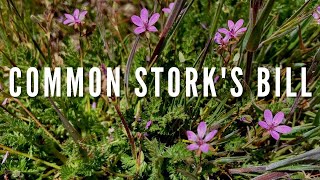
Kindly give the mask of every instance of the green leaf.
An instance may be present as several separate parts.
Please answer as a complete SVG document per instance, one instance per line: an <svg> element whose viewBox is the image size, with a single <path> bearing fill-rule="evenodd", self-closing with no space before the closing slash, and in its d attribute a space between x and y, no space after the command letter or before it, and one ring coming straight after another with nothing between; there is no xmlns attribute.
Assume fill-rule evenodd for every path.
<svg viewBox="0 0 320 180"><path fill-rule="evenodd" d="M252 52L256 51L260 43L262 35L261 36L261 32L263 32L264 25L266 22L274 4L275 0L268 0L256 24L253 28L252 32L250 32L250 36L247 43L246 50Z"/></svg>

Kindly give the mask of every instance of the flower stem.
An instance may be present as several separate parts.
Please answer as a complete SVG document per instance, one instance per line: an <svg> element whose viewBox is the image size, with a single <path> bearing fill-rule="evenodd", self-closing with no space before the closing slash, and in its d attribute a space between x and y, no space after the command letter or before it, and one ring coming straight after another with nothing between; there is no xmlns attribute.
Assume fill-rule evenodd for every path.
<svg viewBox="0 0 320 180"><path fill-rule="evenodd" d="M125 75L124 79L125 87L125 93L127 100L128 98L128 93L129 89L128 88L129 78L131 66L133 62L133 60L137 47L138 43L140 39L140 36L137 36L135 40L134 44L127 61Z"/></svg>
<svg viewBox="0 0 320 180"><path fill-rule="evenodd" d="M250 80L252 69L252 64L254 56L254 52L252 52L248 51L247 54L247 63L245 75L245 82L247 86L247 87L251 87L249 86Z"/></svg>
<svg viewBox="0 0 320 180"><path fill-rule="evenodd" d="M6 146L0 144L0 148L1 148L5 151L1 151L0 149L0 153L5 153L7 151L11 154L19 155L29 158L33 160L41 163L53 168L60 170L61 168L61 167L53 163L48 162L41 159L40 159L28 154L20 152Z"/></svg>
<svg viewBox="0 0 320 180"><path fill-rule="evenodd" d="M226 0L219 0L218 4L218 8L217 6L216 11L213 17L212 23L211 24L210 33L211 37L214 37L216 31L218 26L218 22L222 9L223 5L225 1Z"/></svg>
<svg viewBox="0 0 320 180"><path fill-rule="evenodd" d="M126 132L129 139L130 145L131 145L131 149L134 159L138 158L135 156L137 156L136 152L136 148L133 136L132 135L131 131L122 113L121 114L120 106L117 104L115 104L115 108L119 116L124 127Z"/></svg>
<svg viewBox="0 0 320 180"><path fill-rule="evenodd" d="M82 45L81 38L82 34L81 30L82 32L81 26L80 24L79 29L79 44L80 48L79 49L80 57L81 67L83 67L83 58Z"/></svg>
<svg viewBox="0 0 320 180"><path fill-rule="evenodd" d="M48 97L48 99L50 103L53 107L54 109L57 113L62 122L63 125L74 140L77 144L80 142L81 142L81 137L79 133L77 131L71 124L63 115L62 113L50 97Z"/></svg>

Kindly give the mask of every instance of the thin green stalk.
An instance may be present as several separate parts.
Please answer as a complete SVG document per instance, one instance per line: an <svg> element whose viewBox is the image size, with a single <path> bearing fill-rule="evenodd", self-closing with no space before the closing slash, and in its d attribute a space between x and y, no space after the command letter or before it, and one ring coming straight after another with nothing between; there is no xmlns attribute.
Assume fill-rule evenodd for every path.
<svg viewBox="0 0 320 180"><path fill-rule="evenodd" d="M134 44L127 61L125 75L124 79L125 87L125 93L127 100L128 98L128 91L129 91L128 87L129 79L130 71L133 61L133 60L137 47L138 44L140 39L140 36L137 36L135 40Z"/></svg>
<svg viewBox="0 0 320 180"><path fill-rule="evenodd" d="M36 49L37 49L44 61L46 61L46 57L40 47L40 46L35 40L30 32L28 27L24 22L23 18L22 17L18 11L13 1L11 0L7 0L7 3L10 10L10 6L11 6L14 12L18 17L21 22L21 23L23 26L23 28L19 28L23 31L26 32L26 33L32 41ZM17 23L15 21L14 24L18 27L19 27ZM40 62L40 66L42 64L41 60ZM27 31L24 31L25 30Z"/></svg>
<svg viewBox="0 0 320 180"><path fill-rule="evenodd" d="M163 45L164 45L169 32L178 17L185 2L185 0L176 0L175 3L175 5L167 21L161 34L160 35L160 39L150 59L150 64L149 64L147 69L149 70L155 63L159 57L163 49Z"/></svg>
<svg viewBox="0 0 320 180"><path fill-rule="evenodd" d="M222 7L225 1L226 0L219 0L218 5L218 6L215 11L216 12L213 18L212 25L211 23L210 33L211 37L214 37L214 35L217 29L218 25L218 21L221 13Z"/></svg>
<svg viewBox="0 0 320 180"><path fill-rule="evenodd" d="M247 62L245 74L245 82L248 88L249 86L250 88L250 80L252 69L252 64L254 57L254 52L252 52L248 51L247 54Z"/></svg>
<svg viewBox="0 0 320 180"><path fill-rule="evenodd" d="M38 162L46 165L53 168L60 170L61 168L61 167L53 163L48 162L44 160L40 159L28 154L20 152L8 147L1 144L0 143L0 148L1 148L5 151L2 151L0 150L1 153L6 153L7 150L9 153L10 154L20 155L28 158Z"/></svg>
<svg viewBox="0 0 320 180"><path fill-rule="evenodd" d="M125 129L126 132L129 139L129 140L131 147L132 154L135 159L137 159L136 148L135 142L130 129L122 113L121 114L120 106L117 104L114 105L117 112Z"/></svg>
<svg viewBox="0 0 320 180"><path fill-rule="evenodd" d="M57 113L59 117L62 122L63 125L71 136L76 143L79 144L81 141L81 137L79 133L77 131L68 120L67 120L59 109L50 97L48 97L48 99L50 103L53 107L54 109Z"/></svg>

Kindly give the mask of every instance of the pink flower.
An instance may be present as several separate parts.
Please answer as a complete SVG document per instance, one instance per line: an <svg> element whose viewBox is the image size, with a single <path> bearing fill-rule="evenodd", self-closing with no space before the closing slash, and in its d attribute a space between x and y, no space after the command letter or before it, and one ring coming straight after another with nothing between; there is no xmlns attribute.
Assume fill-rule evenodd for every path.
<svg viewBox="0 0 320 180"><path fill-rule="evenodd" d="M209 151L210 145L206 143L208 142L215 136L218 131L216 130L214 130L207 134L207 126L205 122L200 122L197 129L197 136L195 133L191 131L187 131L187 134L188 140L193 142L193 143L187 146L187 149L191 151L195 150L199 150L198 149L203 152L206 153Z"/></svg>
<svg viewBox="0 0 320 180"><path fill-rule="evenodd" d="M165 13L170 14L172 11L174 7L175 3L170 3L168 8L164 8L161 10Z"/></svg>
<svg viewBox="0 0 320 180"><path fill-rule="evenodd" d="M140 13L140 17L135 15L132 16L131 19L133 23L138 27L136 29L135 27L134 33L138 35L146 31L152 32L156 32L158 31L156 27L154 25L158 20L160 16L160 14L158 13L153 14L149 20L149 13L147 9L145 8L143 9L142 9Z"/></svg>
<svg viewBox="0 0 320 180"><path fill-rule="evenodd" d="M149 129L152 124L152 122L153 121L149 120L146 125L145 128L145 129Z"/></svg>
<svg viewBox="0 0 320 180"><path fill-rule="evenodd" d="M222 46L224 46L228 44L230 39L230 38L227 34L224 38L218 31L215 35L214 40L216 43Z"/></svg>
<svg viewBox="0 0 320 180"><path fill-rule="evenodd" d="M74 10L73 15L69 14L64 14L66 18L63 23L63 24L67 25L68 24L69 26L76 25L80 25L84 19L86 14L87 14L87 11L79 11L79 9L75 9L75 12Z"/></svg>
<svg viewBox="0 0 320 180"><path fill-rule="evenodd" d="M222 28L218 29L219 32L224 34L230 37L231 38L236 38L240 36L245 32L246 32L247 28L246 27L242 28L241 28L244 22L244 21L245 20L242 19L238 20L235 24L232 20L228 20L228 24L229 30L225 29L227 28Z"/></svg>
<svg viewBox="0 0 320 180"><path fill-rule="evenodd" d="M316 20L319 25L320 23L320 6L318 6L317 9L313 14L314 19Z"/></svg>
<svg viewBox="0 0 320 180"><path fill-rule="evenodd" d="M267 130L275 140L279 140L280 136L279 133L284 134L285 134L289 133L292 129L291 127L284 125L280 125L280 124L284 118L284 113L282 112L278 112L273 118L272 112L268 109L264 111L264 117L265 121L259 121L258 124L263 128Z"/></svg>

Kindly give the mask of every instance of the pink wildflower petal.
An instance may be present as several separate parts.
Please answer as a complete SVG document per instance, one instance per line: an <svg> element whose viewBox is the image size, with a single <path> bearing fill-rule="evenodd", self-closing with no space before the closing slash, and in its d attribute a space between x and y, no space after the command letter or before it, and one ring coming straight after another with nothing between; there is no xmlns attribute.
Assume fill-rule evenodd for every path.
<svg viewBox="0 0 320 180"><path fill-rule="evenodd" d="M319 7L318 5L317 10L320 14L320 6Z"/></svg>
<svg viewBox="0 0 320 180"><path fill-rule="evenodd" d="M280 137L279 133L273 130L272 130L270 131L269 131L271 135L275 140L279 140L280 138Z"/></svg>
<svg viewBox="0 0 320 180"><path fill-rule="evenodd" d="M288 126L284 125L282 125L275 127L274 130L280 133L287 134L287 133L291 132L292 128Z"/></svg>
<svg viewBox="0 0 320 180"><path fill-rule="evenodd" d="M258 123L261 127L265 129L269 129L269 125L264 121L259 121Z"/></svg>
<svg viewBox="0 0 320 180"><path fill-rule="evenodd" d="M277 126L278 125L281 123L284 118L284 113L283 112L279 112L274 116L273 121L273 125Z"/></svg>
<svg viewBox="0 0 320 180"><path fill-rule="evenodd" d="M201 139L203 139L205 134L206 134L207 127L205 122L200 122L200 124L199 124L197 129L198 137Z"/></svg>
<svg viewBox="0 0 320 180"><path fill-rule="evenodd" d="M1 105L4 106L8 103L8 98L5 98Z"/></svg>
<svg viewBox="0 0 320 180"><path fill-rule="evenodd" d="M214 130L212 131L206 135L205 140L204 138L204 142L208 142L208 141L212 140L212 138L216 135L218 131L216 130Z"/></svg>
<svg viewBox="0 0 320 180"><path fill-rule="evenodd" d="M234 23L232 20L228 20L228 24L229 30L234 29L235 24Z"/></svg>
<svg viewBox="0 0 320 180"><path fill-rule="evenodd" d="M247 31L247 28L240 28L237 32L237 34L241 34Z"/></svg>
<svg viewBox="0 0 320 180"><path fill-rule="evenodd" d="M320 15L316 12L314 12L313 15L314 19L318 20L320 17Z"/></svg>
<svg viewBox="0 0 320 180"><path fill-rule="evenodd" d="M191 144L187 146L187 149L191 151L199 149L199 145L195 144Z"/></svg>
<svg viewBox="0 0 320 180"><path fill-rule="evenodd" d="M135 28L134 33L137 34L137 35L142 33L146 31L145 27L143 26L144 27L139 27Z"/></svg>
<svg viewBox="0 0 320 180"><path fill-rule="evenodd" d="M221 39L215 39L215 42L220 45L222 44L222 43Z"/></svg>
<svg viewBox="0 0 320 180"><path fill-rule="evenodd" d="M145 8L144 7L141 11L140 15L141 19L144 23L148 23L149 13L147 9Z"/></svg>
<svg viewBox="0 0 320 180"><path fill-rule="evenodd" d="M267 108L264 112L264 118L266 122L268 125L272 125L273 123L273 117L272 112L268 109Z"/></svg>
<svg viewBox="0 0 320 180"><path fill-rule="evenodd" d="M67 19L71 20L75 20L73 16L70 14L64 14Z"/></svg>
<svg viewBox="0 0 320 180"><path fill-rule="evenodd" d="M160 16L160 14L158 13L156 13L152 15L150 19L149 18L148 26L151 26L155 24L158 20Z"/></svg>
<svg viewBox="0 0 320 180"><path fill-rule="evenodd" d="M79 9L75 9L74 13L73 14L74 17L78 19L79 19Z"/></svg>
<svg viewBox="0 0 320 180"><path fill-rule="evenodd" d="M66 24L64 25L69 24L74 22L74 20L68 19L67 19L64 21L63 20L63 24Z"/></svg>
<svg viewBox="0 0 320 180"><path fill-rule="evenodd" d="M205 153L207 153L209 150L209 144L205 144L207 143L203 144L200 146L200 150Z"/></svg>
<svg viewBox="0 0 320 180"><path fill-rule="evenodd" d="M229 42L230 38L230 36L226 35L222 40L222 44L227 44Z"/></svg>
<svg viewBox="0 0 320 180"><path fill-rule="evenodd" d="M80 21L84 20L85 16L87 13L87 11L81 11L79 15L79 19Z"/></svg>
<svg viewBox="0 0 320 180"><path fill-rule="evenodd" d="M175 3L170 3L169 6L170 10L173 10Z"/></svg>
<svg viewBox="0 0 320 180"><path fill-rule="evenodd" d="M131 21L136 25L140 27L145 25L144 24L140 17L135 15L134 14L131 18Z"/></svg>
<svg viewBox="0 0 320 180"><path fill-rule="evenodd" d="M186 133L189 141L197 142L198 141L198 137L197 136L194 132L190 131L187 131Z"/></svg>
<svg viewBox="0 0 320 180"><path fill-rule="evenodd" d="M229 33L229 31L225 28L220 28L219 27L218 32L228 35Z"/></svg>
<svg viewBox="0 0 320 180"><path fill-rule="evenodd" d="M222 44L222 41L221 43L222 39L222 35L218 32L215 34L214 41L218 44Z"/></svg>
<svg viewBox="0 0 320 180"><path fill-rule="evenodd" d="M157 32L158 31L156 27L154 26L149 26L147 30L151 32Z"/></svg>
<svg viewBox="0 0 320 180"><path fill-rule="evenodd" d="M163 8L162 11L168 14L172 12L171 11L169 8Z"/></svg>
<svg viewBox="0 0 320 180"><path fill-rule="evenodd" d="M68 24L68 26L72 26L76 23L75 22L71 22L73 23Z"/></svg>
<svg viewBox="0 0 320 180"><path fill-rule="evenodd" d="M237 32L242 26L244 22L244 21L245 20L241 19L237 21L234 26L234 31Z"/></svg>

